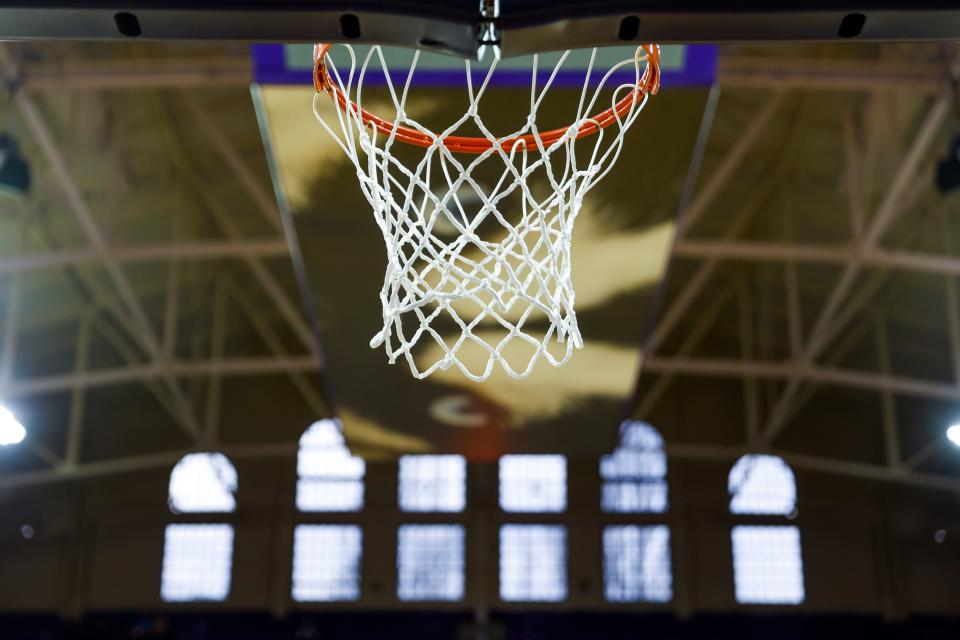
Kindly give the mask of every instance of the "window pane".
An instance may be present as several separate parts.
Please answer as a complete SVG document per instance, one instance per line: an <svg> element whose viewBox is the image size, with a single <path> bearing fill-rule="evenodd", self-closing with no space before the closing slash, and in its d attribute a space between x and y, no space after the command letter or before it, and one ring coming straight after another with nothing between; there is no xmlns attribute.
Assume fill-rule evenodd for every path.
<svg viewBox="0 0 960 640"><path fill-rule="evenodd" d="M664 513L668 507L668 499L666 475L667 469L667 459L660 434L651 426L644 422L630 421L621 425L621 444L612 454L602 457L600 465L602 484L601 504L603 511L617 513Z"/></svg>
<svg viewBox="0 0 960 640"><path fill-rule="evenodd" d="M669 602L672 598L672 579L669 529L666 525L646 526L632 526L609 526L605 528L603 537L604 559L604 583L606 600L616 602Z"/></svg>
<svg viewBox="0 0 960 640"><path fill-rule="evenodd" d="M166 526L161 581L161 598L168 602L205 601L221 601L226 599L230 590L234 532L229 524L172 524Z"/></svg>
<svg viewBox="0 0 960 640"><path fill-rule="evenodd" d="M217 453L192 453L181 458L171 473L168 497L168 504L173 513L221 513L232 512L237 508L234 495L238 485L237 473L233 465L224 455Z"/></svg>
<svg viewBox="0 0 960 640"><path fill-rule="evenodd" d="M738 460L729 474L728 483L731 513L740 514L789 515L796 509L796 484L794 474L788 465L779 457L766 455L748 454Z"/></svg>
<svg viewBox="0 0 960 640"><path fill-rule="evenodd" d="M732 531L733 556L736 600L743 604L801 604L805 597L802 560L799 531L795 526L735 526Z"/></svg>
<svg viewBox="0 0 960 640"><path fill-rule="evenodd" d="M460 512L464 510L466 499L466 463L464 457L457 455L409 455L400 457L398 499L401 510L411 512Z"/></svg>
<svg viewBox="0 0 960 640"><path fill-rule="evenodd" d="M292 595L297 602L312 601L356 601L360 595L360 564L362 553L362 530L357 525L300 525L295 528L294 545Z"/></svg>
<svg viewBox="0 0 960 640"><path fill-rule="evenodd" d="M666 480L655 481L607 481L603 483L601 501L603 511L610 513L665 513L668 507L667 488Z"/></svg>
<svg viewBox="0 0 960 640"><path fill-rule="evenodd" d="M354 512L362 509L364 500L364 489L362 480L322 480L314 478L301 478L297 484L296 504L299 511L306 512Z"/></svg>
<svg viewBox="0 0 960 640"><path fill-rule="evenodd" d="M500 491L500 505L503 510L509 512L563 512L566 508L566 458L561 455L505 455L500 458L499 465Z"/></svg>
<svg viewBox="0 0 960 640"><path fill-rule="evenodd" d="M566 548L566 528L558 525L503 525L500 530L500 596L503 601L563 601L567 595Z"/></svg>
<svg viewBox="0 0 960 640"><path fill-rule="evenodd" d="M460 525L402 525L398 531L398 599L403 600L458 601L464 597L464 528Z"/></svg>
<svg viewBox="0 0 960 640"><path fill-rule="evenodd" d="M306 512L353 512L363 509L365 464L361 458L352 456L344 441L338 421L326 419L316 422L307 429L300 440L298 456L298 477L296 503L298 510Z"/></svg>

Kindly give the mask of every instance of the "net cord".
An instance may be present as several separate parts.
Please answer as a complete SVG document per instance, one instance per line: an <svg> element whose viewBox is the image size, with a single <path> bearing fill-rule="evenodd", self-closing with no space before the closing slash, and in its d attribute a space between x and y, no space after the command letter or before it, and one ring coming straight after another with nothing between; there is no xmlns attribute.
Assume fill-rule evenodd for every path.
<svg viewBox="0 0 960 640"><path fill-rule="evenodd" d="M321 92L314 97L314 115L355 166L362 192L370 204L387 248L387 267L380 295L384 327L371 341L371 348L384 346L390 363L404 357L414 376L420 378L455 366L469 379L480 382L488 378L497 364L512 378L527 377L541 357L555 367L563 364L583 345L574 310L571 262L572 227L587 192L609 173L622 151L624 136L646 104L650 92L637 90L649 73L650 60L644 49L609 69L591 93L589 80L595 66L596 50L592 52L579 97L575 122L554 142L545 142L535 118L570 52L563 53L541 88L537 86L540 56L534 56L530 89L530 113L521 129L502 137L491 133L477 111L497 67L495 60L476 88L470 61L465 61L468 106L465 114L439 133L433 133L405 112L419 56L416 52L399 94L392 80L381 47L373 46L359 65L355 52L348 45L350 68L345 78L329 59L326 70L342 97L355 95L355 101L337 99L336 123L328 123L320 108ZM386 135L369 118L362 106L364 81L374 58L379 62L397 115ZM629 64L634 66L634 83L618 85L611 93L612 134L590 115L612 75ZM464 162L443 142L470 121L490 144ZM434 139L414 167L406 166L390 153L394 143L403 142L401 127ZM480 165L498 158L504 168L492 189L483 187L472 174ZM488 354L481 370L473 370L457 357L467 341ZM535 352L517 368L503 354L514 339L527 343ZM440 357L424 366L415 359L414 350L423 341L438 346ZM519 221L509 219L499 206L518 191L521 197ZM481 238L478 227L492 218L505 236L495 240ZM442 315L453 321L460 333L454 340L434 327ZM453 241L442 240L435 227L441 216L457 230ZM459 199L464 188L480 198L479 210L471 213ZM584 167L579 165L575 148L589 139L593 144ZM535 179L547 180L547 195L538 199L527 184ZM481 310L468 320L457 307L468 300ZM630 92L629 108L622 115L617 108L626 92ZM402 320L413 317L416 329L409 336ZM580 133L593 122L596 134L586 139ZM555 154L563 157L563 168L558 172L552 160ZM431 186L439 172L446 190ZM552 342L564 346L559 355L549 351ZM519 315L511 314L516 304L526 305ZM524 136L529 136L536 148L531 149ZM449 215L451 205L459 215Z"/></svg>

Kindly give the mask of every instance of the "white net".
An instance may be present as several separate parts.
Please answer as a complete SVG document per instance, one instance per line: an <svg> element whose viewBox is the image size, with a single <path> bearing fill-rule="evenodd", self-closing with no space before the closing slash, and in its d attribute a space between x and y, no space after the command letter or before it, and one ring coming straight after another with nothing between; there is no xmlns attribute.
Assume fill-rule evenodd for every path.
<svg viewBox="0 0 960 640"><path fill-rule="evenodd" d="M436 134L406 113L418 52L402 85L392 83L381 47L373 46L361 61L348 45L349 69L339 70L326 60L327 89L340 108L323 111L317 101L330 98L319 92L314 100L314 113L352 162L386 244L387 266L381 294L383 327L370 342L374 349L384 344L390 364L405 357L414 376L423 378L440 369L455 367L473 381L485 381L498 365L512 378L527 377L541 358L555 366L563 365L583 345L574 308L571 253L572 228L586 194L608 173L619 157L626 134L644 106L650 92L641 90L652 63L645 47L605 72L597 83L593 75L596 50L592 51L572 124L560 130L540 131L536 117L570 52L563 53L546 79L538 83L539 59L534 55L529 95L529 115L520 129L501 136L490 131L478 111L496 70L496 60L478 77L470 61L464 61L468 106L463 116ZM379 66L395 110L392 123L363 111L363 84L371 65ZM612 86L611 77L622 68L633 68L633 81ZM594 109L609 96L611 109L595 116ZM479 137L463 138L465 128L481 132ZM411 160L409 148L418 151Z"/></svg>

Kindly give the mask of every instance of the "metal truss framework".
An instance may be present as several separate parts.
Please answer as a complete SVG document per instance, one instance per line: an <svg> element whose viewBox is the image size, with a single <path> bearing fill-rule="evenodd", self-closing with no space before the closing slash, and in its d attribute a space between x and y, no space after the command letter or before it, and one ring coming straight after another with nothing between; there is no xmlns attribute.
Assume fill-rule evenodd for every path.
<svg viewBox="0 0 960 640"><path fill-rule="evenodd" d="M883 68L848 62L761 60L731 57L721 63L720 82L724 89L767 89L770 97L698 191L682 217L674 258L696 262L694 273L671 298L649 343L644 366L654 381L640 401L639 413L648 414L676 376L742 379L747 420L743 447L668 445L669 454L678 458L732 460L749 450L773 451L801 469L960 492L960 478L923 473L923 466L942 446L934 441L904 460L900 452L894 405L897 395L960 401L960 325L956 281L960 273L960 255L924 253L881 247L880 240L909 204L911 184L950 112L950 72L944 67ZM112 247L97 223L35 99L48 91L175 89L249 84L247 61L201 59L196 61L75 63L68 69L39 66L29 71L14 101L87 241L89 248L0 256L0 276L7 291L0 360L0 399L69 391L72 403L63 458L28 438L27 445L50 469L0 477L0 487L20 486L170 465L190 450L218 447L220 384L222 377L271 374L287 376L317 414L325 410L319 393L304 375L319 369L308 329L298 306L263 263L264 258L287 255L276 209L264 186L200 102L185 93L184 104L204 130L207 141L275 233L263 239L244 239L214 202L205 202L220 222L226 240ZM861 210L858 170L862 158L852 135L845 138L853 240L840 246L738 240L756 204L746 204L721 239L699 239L689 236L754 147L777 112L786 90L891 93L909 83L912 92L929 94L931 105L907 150L881 204L871 217ZM872 295L890 271L913 271L941 276L948 310L955 380L943 382L891 374L883 318L875 316L880 371L870 372L840 368L834 362L843 346L824 359L822 350L867 309ZM103 267L110 281L82 313L74 373L21 380L14 377L22 274L91 265ZM885 466L797 455L771 448L774 441L818 385L835 385L877 393L883 404L883 435L887 453ZM142 380L195 444L188 449L99 462L83 462L80 449L85 393L90 388ZM733 261L783 264L792 357L782 361L759 360L750 350L750 297L742 280L725 287L672 354L662 353L663 345L722 264ZM185 361L174 358L180 261L241 260L302 344L301 353L288 353L273 326L243 288L225 276L219 281L211 314L213 349L209 360ZM127 366L105 369L88 368L90 336L104 315L110 315L149 358L146 362L130 354ZM123 270L129 264L148 261L170 262L165 308L158 335ZM797 264L839 265L841 273L805 339L799 316ZM734 298L741 307L741 359L691 357L723 305ZM235 300L273 355L256 358L223 358L224 301ZM185 382L192 378L210 380L202 422L185 395ZM295 454L295 444L225 448L231 456L287 456ZM760 416L756 384L763 379L784 383L770 414ZM854 296L852 286L858 275L867 266L884 270ZM8 49L0 49L0 69L8 78L17 73Z"/></svg>

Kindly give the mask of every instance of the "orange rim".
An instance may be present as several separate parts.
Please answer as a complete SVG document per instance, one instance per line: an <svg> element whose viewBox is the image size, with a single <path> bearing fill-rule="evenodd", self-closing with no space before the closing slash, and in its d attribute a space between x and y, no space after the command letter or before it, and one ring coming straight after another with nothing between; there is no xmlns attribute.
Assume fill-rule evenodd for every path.
<svg viewBox="0 0 960 640"><path fill-rule="evenodd" d="M327 69L326 58L332 43L317 43L314 49L314 84L317 92L330 94L337 102L341 110L347 111L349 105L352 110L359 112L364 123L387 135L393 134L397 140L412 145L426 148L432 146L438 138L436 134L419 131L379 117L359 107L347 98L331 78ZM645 94L654 95L659 91L660 78L659 47L654 44L646 44L641 47L647 52L648 62L638 85L627 95L610 108L597 114L582 125L576 135L576 139L590 135L624 117L631 109L635 101L639 101ZM482 137L447 136L441 143L453 152L480 154L493 147L493 141ZM536 135L528 134L504 141L503 146L509 152L519 145L537 149ZM550 130L539 135L544 146L549 146L565 136L569 127Z"/></svg>

